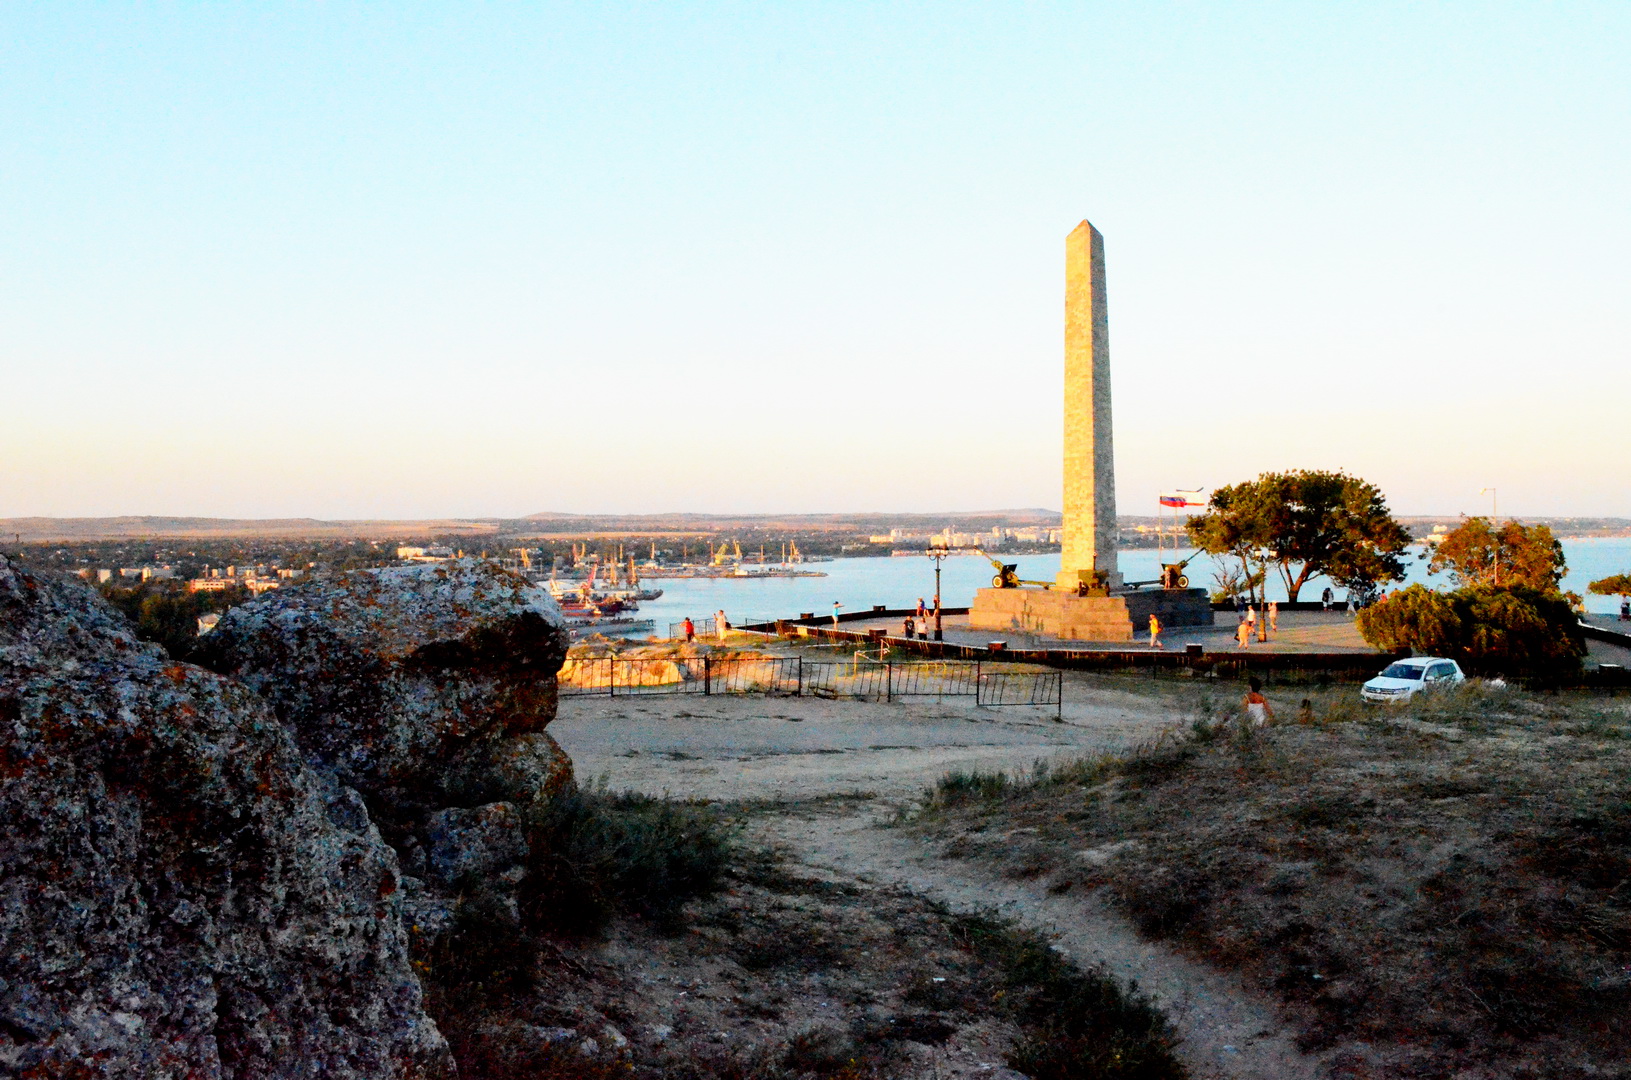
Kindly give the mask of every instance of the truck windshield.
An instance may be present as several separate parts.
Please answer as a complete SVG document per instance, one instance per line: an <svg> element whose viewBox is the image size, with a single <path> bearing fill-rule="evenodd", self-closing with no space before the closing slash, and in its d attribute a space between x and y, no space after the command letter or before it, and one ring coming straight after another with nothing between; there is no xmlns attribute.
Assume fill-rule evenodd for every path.
<svg viewBox="0 0 1631 1080"><path fill-rule="evenodd" d="M1414 681L1422 681L1424 667L1419 665L1397 663L1390 666L1382 673L1382 677L1396 679Z"/></svg>

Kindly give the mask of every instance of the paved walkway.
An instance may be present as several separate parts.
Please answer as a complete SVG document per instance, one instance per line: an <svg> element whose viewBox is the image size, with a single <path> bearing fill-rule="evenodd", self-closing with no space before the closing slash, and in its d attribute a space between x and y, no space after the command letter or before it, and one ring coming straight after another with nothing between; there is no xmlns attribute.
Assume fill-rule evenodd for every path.
<svg viewBox="0 0 1631 1080"><path fill-rule="evenodd" d="M1342 612L1285 612L1280 615L1279 629L1266 644L1253 639L1246 652L1375 652L1360 636L1351 617ZM1094 642L1056 638L1043 635L970 629L966 615L944 617L944 640L960 644L982 646L996 640L1006 641L1010 648L1065 649L1148 648L1147 627L1138 627L1131 647L1125 642ZM1171 628L1163 632L1163 645L1168 649L1182 649L1187 643L1200 643L1208 653L1241 652L1234 638L1237 619L1233 612L1217 612L1215 626ZM847 621L841 624L843 630L885 629L891 637L901 635L903 619L893 617L888 619Z"/></svg>

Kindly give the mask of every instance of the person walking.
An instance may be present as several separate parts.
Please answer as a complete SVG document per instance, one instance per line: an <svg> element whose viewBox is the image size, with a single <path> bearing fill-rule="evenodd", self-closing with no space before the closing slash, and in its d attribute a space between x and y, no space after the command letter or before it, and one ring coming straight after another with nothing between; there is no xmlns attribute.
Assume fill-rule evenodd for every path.
<svg viewBox="0 0 1631 1080"><path fill-rule="evenodd" d="M835 629L839 626L839 616L842 605L841 602L835 601L833 603L832 622Z"/></svg>
<svg viewBox="0 0 1631 1080"><path fill-rule="evenodd" d="M1237 623L1236 637L1239 649L1245 649L1249 648L1250 633L1250 627L1243 616Z"/></svg>
<svg viewBox="0 0 1631 1080"><path fill-rule="evenodd" d="M917 620L921 621L926 618L927 612L926 606L924 598L920 596L917 600L916 608L914 613Z"/></svg>
<svg viewBox="0 0 1631 1080"><path fill-rule="evenodd" d="M1631 621L1631 600L1622 600L1620 607L1620 621Z"/></svg>
<svg viewBox="0 0 1631 1080"><path fill-rule="evenodd" d="M904 620L903 631L904 637L908 640L914 639L916 625L912 615L908 615Z"/></svg>
<svg viewBox="0 0 1631 1080"><path fill-rule="evenodd" d="M686 642L694 642L695 638L695 626L691 618L688 615L683 621L682 626Z"/></svg>
<svg viewBox="0 0 1631 1080"><path fill-rule="evenodd" d="M716 633L717 640L723 642L726 638L729 626L725 613L722 609L715 613Z"/></svg>
<svg viewBox="0 0 1631 1080"><path fill-rule="evenodd" d="M1327 586L1322 590L1322 610L1327 612L1331 609L1334 595L1331 587Z"/></svg>
<svg viewBox="0 0 1631 1080"><path fill-rule="evenodd" d="M1278 631L1278 617L1279 611L1277 601L1271 600L1268 607L1269 630L1271 634L1277 635Z"/></svg>
<svg viewBox="0 0 1631 1080"><path fill-rule="evenodd" d="M1254 727L1265 727L1273 718L1272 708L1261 693L1261 681L1253 676L1249 681L1249 691L1244 700L1244 704L1247 722Z"/></svg>
<svg viewBox="0 0 1631 1080"><path fill-rule="evenodd" d="M1163 647L1160 640L1160 635L1162 628L1160 621L1155 613L1151 613L1149 617L1150 648L1159 649Z"/></svg>

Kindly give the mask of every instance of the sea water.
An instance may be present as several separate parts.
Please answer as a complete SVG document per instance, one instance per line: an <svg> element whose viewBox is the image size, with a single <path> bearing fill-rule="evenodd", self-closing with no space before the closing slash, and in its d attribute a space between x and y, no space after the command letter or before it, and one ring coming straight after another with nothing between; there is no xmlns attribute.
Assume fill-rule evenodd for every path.
<svg viewBox="0 0 1631 1080"><path fill-rule="evenodd" d="M807 611L821 617L832 613L835 600L845 612L866 610L881 604L893 609L914 607L919 597L932 604L935 585L934 562L926 556L840 558L830 562L806 564L804 569L826 571L826 577L650 579L644 584L665 590L661 598L643 603L638 617L652 619L659 636L687 616L700 622L722 609L733 624L797 616ZM1562 586L1585 597L1588 611L1603 613L1618 612L1618 598L1591 596L1585 590L1590 581L1631 570L1631 538L1619 537L1562 540L1568 570ZM967 607L978 588L990 586L996 570L987 559L974 555L953 555L942 562L941 593L945 607ZM1118 554L1118 566L1127 582L1158 580L1160 562L1187 559L1193 549L1162 555L1153 548L1123 549ZM1020 578L1052 582L1059 571L1059 554L1002 556L1005 562L1017 563ZM1448 575L1429 575L1422 545L1413 545L1407 554L1407 583L1419 582L1448 589ZM1201 554L1185 568L1193 587L1217 590L1215 561ZM1316 576L1302 587L1298 599L1316 602L1329 581ZM1287 591L1276 570L1270 570L1267 596L1284 601ZM1342 589L1332 586L1339 603L1346 596Z"/></svg>

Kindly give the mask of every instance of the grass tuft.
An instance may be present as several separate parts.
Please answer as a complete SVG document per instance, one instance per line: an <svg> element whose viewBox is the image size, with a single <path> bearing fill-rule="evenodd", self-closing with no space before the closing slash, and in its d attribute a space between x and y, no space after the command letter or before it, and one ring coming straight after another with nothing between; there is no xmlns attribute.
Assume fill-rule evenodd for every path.
<svg viewBox="0 0 1631 1080"><path fill-rule="evenodd" d="M1176 1080L1186 1075L1174 1052L1176 1038L1164 1017L1148 1000L1103 972L1078 969L1039 934L988 914L947 915L954 935L978 958L998 968L1002 982L1001 1007L1024 1025L1026 1034L1008 1056L1008 1065L1036 1080Z"/></svg>
<svg viewBox="0 0 1631 1080"><path fill-rule="evenodd" d="M530 830L531 856L521 891L522 911L529 925L549 934L581 935L598 930L616 914L633 914L670 930L676 926L684 902L720 891L734 848L724 822L708 808L630 792L612 793L600 788L583 788L556 796L535 810Z"/></svg>

